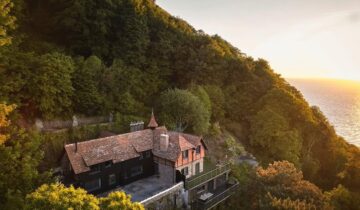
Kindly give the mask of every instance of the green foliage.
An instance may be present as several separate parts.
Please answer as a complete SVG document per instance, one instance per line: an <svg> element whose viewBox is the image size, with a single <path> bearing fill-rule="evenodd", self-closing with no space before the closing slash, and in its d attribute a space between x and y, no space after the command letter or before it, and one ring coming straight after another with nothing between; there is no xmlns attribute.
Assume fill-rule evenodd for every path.
<svg viewBox="0 0 360 210"><path fill-rule="evenodd" d="M72 58L59 53L50 53L39 56L31 53L18 52L15 48L9 51L8 51L6 56L0 57L3 61L4 65L0 70L2 74L0 89L2 91L0 97L12 103L18 104L21 111L24 115L30 117L41 116L47 119L62 116L69 116L72 111L72 103L71 99L73 95L73 89L71 81L71 77L74 69Z"/></svg>
<svg viewBox="0 0 360 210"><path fill-rule="evenodd" d="M289 128L289 124L284 116L275 112L269 108L266 108L259 111L256 115L251 121L251 128L250 144L255 148L256 154L265 164L275 161L282 160L288 160L296 164L299 164L299 155L301 144L301 138L297 130Z"/></svg>
<svg viewBox="0 0 360 210"><path fill-rule="evenodd" d="M190 87L189 91L201 101L204 107L207 111L207 112L211 113L212 107L212 105L208 94L202 86L196 86L194 85Z"/></svg>
<svg viewBox="0 0 360 210"><path fill-rule="evenodd" d="M10 123L8 119L8 115L13 111L15 107L10 105L2 104L0 102L0 145L4 144L7 139L8 139L8 135L5 134L5 132L2 132Z"/></svg>
<svg viewBox="0 0 360 210"><path fill-rule="evenodd" d="M346 143L337 134L320 110L309 106L300 93L272 70L268 63L262 59L256 60L246 55L218 36L210 36L201 31L197 31L183 20L173 17L155 4L153 0L51 0L14 0L15 5L11 13L16 16L19 27L11 32L14 44L0 47L0 100L12 104L16 104L24 118L30 121L35 117L56 118L71 116L73 112L85 115L120 113L115 128L119 131L127 131L128 121L134 119L148 118L149 110L153 107L158 107L163 122L170 128L187 128L187 131L203 134L208 130L210 117L215 129L230 130L238 140L264 164L277 160L287 159L303 170L305 178L328 190L340 183L351 191L359 191L359 149ZM186 88L191 90L172 95L167 89ZM54 137L50 144L57 148L61 145L57 140L64 138ZM78 133L87 133L85 128L83 132L74 131L73 138L79 138ZM4 14L8 17L8 10L1 10L0 17ZM167 92L170 97L163 100ZM88 132L93 136L97 132ZM173 103L172 97L178 100ZM66 136L71 134L60 134Z"/></svg>
<svg viewBox="0 0 360 210"><path fill-rule="evenodd" d="M171 90L168 90L162 93L160 99L160 103L161 115L160 119L168 126L173 129L180 131L184 131L188 129L198 134L206 134L209 126L210 114L206 107L201 100L188 91L186 90L175 89Z"/></svg>
<svg viewBox="0 0 360 210"><path fill-rule="evenodd" d="M32 210L34 209L39 210L44 210L48 209L57 210L78 209L89 210L100 210L99 203L98 199L94 196L89 194L84 190L80 188L75 189L72 185L68 188L61 184L57 183L56 184L46 185L46 184L41 186L34 192L26 196L26 204L25 209Z"/></svg>
<svg viewBox="0 0 360 210"><path fill-rule="evenodd" d="M222 90L219 86L209 85L208 85L203 88L206 90L206 91L211 102L211 106L212 120L214 121L218 120L218 121L222 120L225 116L225 96Z"/></svg>
<svg viewBox="0 0 360 210"><path fill-rule="evenodd" d="M327 196L328 201L336 210L347 209L358 209L360 206L360 195L359 193L355 193L350 191L341 185L339 185L339 186L325 193L326 198Z"/></svg>
<svg viewBox="0 0 360 210"><path fill-rule="evenodd" d="M50 209L55 210L67 210L71 209L94 210L123 210L127 209L132 210L142 210L145 208L140 204L131 202L130 197L123 192L114 192L110 193L107 197L98 198L93 195L87 193L84 189L78 188L74 188L73 186L67 187L59 183L55 183L49 185L45 184L39 187L37 190L26 196L26 202L25 209L32 210L46 210Z"/></svg>
<svg viewBox="0 0 360 210"><path fill-rule="evenodd" d="M72 103L71 99L73 95L73 89L71 81L71 76L74 70L74 65L71 57L66 56L62 54L56 53L46 54L40 57L40 65L36 73L38 77L35 77L31 88L32 88L35 100L34 102L38 104L39 110L42 114L45 119L49 119L53 118L57 116L68 115L71 113L71 109Z"/></svg>
<svg viewBox="0 0 360 210"><path fill-rule="evenodd" d="M124 209L139 210L144 210L144 207L139 203L134 203L131 201L131 197L123 192L111 192L107 197L101 198L100 199L100 205L101 209L108 210L120 210Z"/></svg>
<svg viewBox="0 0 360 210"><path fill-rule="evenodd" d="M58 162L59 158L63 155L64 148L64 144L70 143L74 143L76 141L83 141L91 139L95 139L99 137L101 131L109 131L117 133L118 130L110 123L103 123L105 124L79 126L74 128L68 129L59 130L55 132L46 132L42 133L42 138L44 139L44 143L42 147L45 153L44 160L41 165L41 168L46 169L57 167L59 163Z"/></svg>
<svg viewBox="0 0 360 210"><path fill-rule="evenodd" d="M10 14L12 9L14 6L13 2L10 1L12 0L0 0L0 47L4 45L12 43L11 42L11 37L8 36L8 33L9 29L14 29L15 27L15 22L16 18Z"/></svg>
<svg viewBox="0 0 360 210"><path fill-rule="evenodd" d="M125 115L118 113L116 113L115 116L115 121L113 125L113 131L115 131L117 133L125 133L129 132L130 128L130 126L129 128L131 122L137 122L142 120L144 120L140 118L132 115Z"/></svg>
<svg viewBox="0 0 360 210"><path fill-rule="evenodd" d="M227 203L222 206L223 209L231 209L235 208L244 209L302 209L331 209L327 199L319 188L315 185L303 179L301 171L297 170L293 164L286 161L279 162L275 162L266 168L259 167L255 170L247 166L242 165L234 168L234 176L239 179L241 183L239 190Z"/></svg>
<svg viewBox="0 0 360 210"><path fill-rule="evenodd" d="M50 180L48 173L42 173L37 170L38 167L43 158L43 153L40 149L43 142L39 134L33 131L26 131L14 125L10 125L3 133L8 137L5 143L0 145L0 165L1 169L0 174L0 209L22 209L25 195L33 190L41 184Z"/></svg>
<svg viewBox="0 0 360 210"><path fill-rule="evenodd" d="M88 115L95 115L100 114L103 109L102 107L103 103L102 104L103 99L100 90L100 84L103 71L104 67L101 60L95 56L91 56L85 60L80 59L77 63L74 73L72 77L72 84L74 88L74 96L73 100L74 106L74 111Z"/></svg>
<svg viewBox="0 0 360 210"><path fill-rule="evenodd" d="M243 146L236 142L235 138L232 136L228 134L226 137L225 142L231 156L236 158L245 153L245 148L244 150Z"/></svg>

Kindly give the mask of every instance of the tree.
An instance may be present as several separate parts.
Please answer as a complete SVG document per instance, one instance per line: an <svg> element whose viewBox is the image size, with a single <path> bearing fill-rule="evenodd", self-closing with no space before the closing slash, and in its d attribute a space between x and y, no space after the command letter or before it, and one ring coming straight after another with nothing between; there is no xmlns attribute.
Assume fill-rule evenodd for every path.
<svg viewBox="0 0 360 210"><path fill-rule="evenodd" d="M212 120L215 121L220 121L224 119L225 115L225 96L223 92L219 86L212 85L208 85L204 87L209 97L211 102L211 106L212 110L211 109L212 116Z"/></svg>
<svg viewBox="0 0 360 210"><path fill-rule="evenodd" d="M297 130L291 128L285 117L268 107L266 107L258 112L255 117L252 118L251 123L251 128L250 143L256 150L255 152L263 163L268 163L274 161L283 160L287 160L299 165L299 159L301 144L301 138Z"/></svg>
<svg viewBox="0 0 360 210"><path fill-rule="evenodd" d="M13 111L15 107L13 106L9 106L5 104L1 104L0 102L0 145L4 144L8 137L2 130L6 128L10 123L8 119L7 118L8 115Z"/></svg>
<svg viewBox="0 0 360 210"><path fill-rule="evenodd" d="M348 189L341 185L340 185L330 191L326 192L325 193L326 199L327 197L329 203L337 210L346 209L355 209L359 208L360 204L360 193L352 192L348 190Z"/></svg>
<svg viewBox="0 0 360 210"><path fill-rule="evenodd" d="M40 173L37 169L43 157L43 153L41 149L42 143L42 139L38 133L30 130L26 131L12 124L11 124L1 133L7 137L7 139L4 143L0 145L0 168L1 166L0 175L0 209L22 209L25 195L35 189L41 184L50 180L49 173ZM4 122L8 121L6 118Z"/></svg>
<svg viewBox="0 0 360 210"><path fill-rule="evenodd" d="M270 192L272 196L284 199L288 197L294 200L298 199L301 200L305 200L321 206L323 203L325 198L322 193L320 189L315 185L305 180L303 180L303 176L302 172L295 168L294 164L287 161L277 161L271 164L266 168L258 167L256 175L257 175L257 179L264 187L265 192Z"/></svg>
<svg viewBox="0 0 360 210"><path fill-rule="evenodd" d="M302 171L297 170L293 164L287 161L279 161L271 164L266 168L259 167L253 171L239 166L234 170L236 177L240 177L242 182L241 186L236 194L224 205L224 209L232 209L240 206L244 209L284 209L297 209L301 210L310 209L330 209L328 201L320 189L315 185L303 179ZM238 172L242 170L242 174ZM243 177L245 173L246 177Z"/></svg>
<svg viewBox="0 0 360 210"><path fill-rule="evenodd" d="M212 104L210 98L208 94L202 86L198 85L192 85L189 90L195 96L203 103L204 107L210 114L211 115L212 108Z"/></svg>
<svg viewBox="0 0 360 210"><path fill-rule="evenodd" d="M161 113L160 117L165 124L171 128L179 131L183 131L189 129L199 134L205 134L207 131L209 126L210 114L203 103L195 96L190 92L186 90L175 89L171 90L171 89L162 93L160 97L160 103Z"/></svg>
<svg viewBox="0 0 360 210"><path fill-rule="evenodd" d="M100 210L99 205L98 199L94 196L89 194L83 189L79 188L75 188L71 186L67 188L63 184L55 183L56 184L44 185L40 186L37 190L26 196L26 209L31 210L35 209L38 210L45 210L49 209L56 210L78 209L87 210Z"/></svg>
<svg viewBox="0 0 360 210"><path fill-rule="evenodd" d="M99 114L103 110L102 105L102 96L100 92L100 87L101 78L103 71L104 67L101 60L95 56L91 56L85 60L86 61L81 60L77 62L77 65L74 73L72 77L72 81L74 89L74 95L73 99L74 105L74 110L78 113L84 113L88 115L94 115Z"/></svg>
<svg viewBox="0 0 360 210"><path fill-rule="evenodd" d="M131 200L131 196L127 195L123 192L111 192L107 197L101 198L100 199L100 205L101 209L106 210L125 210L129 209L134 210L144 210L144 207L139 203L133 203Z"/></svg>
<svg viewBox="0 0 360 210"><path fill-rule="evenodd" d="M16 18L14 16L10 15L11 9L12 9L14 5L11 1L12 0L0 0L0 47L4 45L12 43L11 42L11 37L8 36L8 31L15 28L15 22Z"/></svg>
<svg viewBox="0 0 360 210"><path fill-rule="evenodd" d="M88 194L86 190L79 188L75 188L72 186L66 187L62 184L58 183L54 183L49 185L45 184L41 186L35 191L31 193L26 196L26 204L25 209L32 210L34 209L39 210L46 210L50 209L55 210L66 210L71 209L78 210L76 209L87 210L144 210L144 207L140 204L131 202L131 197L127 195L123 192L114 192L110 193L107 197L99 198L99 199L93 195Z"/></svg>
<svg viewBox="0 0 360 210"><path fill-rule="evenodd" d="M28 88L32 89L32 98L29 98L29 100L36 104L39 114L46 119L51 119L57 117L67 116L71 115L72 110L72 106L73 88L71 80L71 76L74 70L74 66L72 58L62 54L58 53L49 53L39 57L38 67L34 73L34 74Z"/></svg>

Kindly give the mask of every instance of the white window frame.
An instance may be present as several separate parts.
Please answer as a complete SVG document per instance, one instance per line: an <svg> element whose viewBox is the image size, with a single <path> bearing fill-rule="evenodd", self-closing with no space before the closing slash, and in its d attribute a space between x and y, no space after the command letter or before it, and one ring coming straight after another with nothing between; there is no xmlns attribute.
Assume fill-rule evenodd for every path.
<svg viewBox="0 0 360 210"><path fill-rule="evenodd" d="M186 150L182 152L182 155L183 159L187 160L189 158L189 154L188 150ZM185 154L186 154L186 155L185 156Z"/></svg>
<svg viewBox="0 0 360 210"><path fill-rule="evenodd" d="M187 167L185 167L181 169L181 171L184 176L188 176L189 174L189 168Z"/></svg>

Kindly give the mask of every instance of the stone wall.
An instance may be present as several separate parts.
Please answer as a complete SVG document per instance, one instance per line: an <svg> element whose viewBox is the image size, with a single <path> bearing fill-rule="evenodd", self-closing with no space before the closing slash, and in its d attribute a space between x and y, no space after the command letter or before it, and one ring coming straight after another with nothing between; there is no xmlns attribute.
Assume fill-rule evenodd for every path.
<svg viewBox="0 0 360 210"><path fill-rule="evenodd" d="M35 126L40 130L45 131L52 130L56 130L70 128L76 126L105 123L109 122L113 119L112 118L111 116L106 116L86 117L81 117L73 116L73 118L68 120L58 120L44 121L40 119L36 119Z"/></svg>
<svg viewBox="0 0 360 210"><path fill-rule="evenodd" d="M172 167L171 166L159 163L158 164L158 170L160 178L161 179L163 183L170 184L176 183L175 182L175 175L176 177L175 169Z"/></svg>

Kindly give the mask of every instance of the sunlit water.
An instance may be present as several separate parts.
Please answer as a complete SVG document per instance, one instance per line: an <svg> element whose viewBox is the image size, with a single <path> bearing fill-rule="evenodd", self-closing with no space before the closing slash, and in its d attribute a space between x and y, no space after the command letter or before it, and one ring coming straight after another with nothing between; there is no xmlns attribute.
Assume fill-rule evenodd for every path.
<svg viewBox="0 0 360 210"><path fill-rule="evenodd" d="M308 102L312 105L318 106L334 126L338 134L346 139L350 143L360 146L360 82L358 83L342 81L328 80L290 79L289 79L287 81L301 91Z"/></svg>

